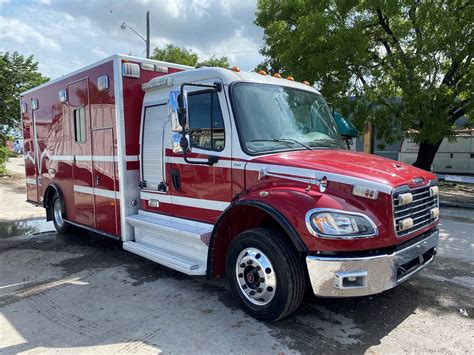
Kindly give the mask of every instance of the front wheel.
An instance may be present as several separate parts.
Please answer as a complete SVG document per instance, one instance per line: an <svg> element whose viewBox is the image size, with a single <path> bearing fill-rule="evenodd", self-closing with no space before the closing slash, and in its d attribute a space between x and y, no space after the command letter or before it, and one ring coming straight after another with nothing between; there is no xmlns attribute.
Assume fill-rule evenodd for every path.
<svg viewBox="0 0 474 355"><path fill-rule="evenodd" d="M293 313L300 306L305 290L305 279L303 266L289 242L279 232L264 228L257 228L245 231L238 235L230 244L226 262L226 272L232 293L234 297L245 311L255 318L264 321L277 321Z"/></svg>
<svg viewBox="0 0 474 355"><path fill-rule="evenodd" d="M68 228L68 223L64 220L63 215L63 203L59 195L55 194L53 197L52 203L50 208L52 213L51 214L53 221L54 226L56 230L59 234L65 234Z"/></svg>

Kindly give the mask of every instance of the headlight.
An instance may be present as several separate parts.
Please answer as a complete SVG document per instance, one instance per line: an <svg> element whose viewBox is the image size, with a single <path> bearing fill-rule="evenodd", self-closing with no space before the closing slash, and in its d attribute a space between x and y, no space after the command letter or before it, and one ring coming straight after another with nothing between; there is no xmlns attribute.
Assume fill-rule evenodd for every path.
<svg viewBox="0 0 474 355"><path fill-rule="evenodd" d="M315 236L326 238L343 239L365 238L375 236L378 234L377 228L374 223L366 216L361 214L329 209L315 209L308 212L306 216L306 222L308 230Z"/></svg>

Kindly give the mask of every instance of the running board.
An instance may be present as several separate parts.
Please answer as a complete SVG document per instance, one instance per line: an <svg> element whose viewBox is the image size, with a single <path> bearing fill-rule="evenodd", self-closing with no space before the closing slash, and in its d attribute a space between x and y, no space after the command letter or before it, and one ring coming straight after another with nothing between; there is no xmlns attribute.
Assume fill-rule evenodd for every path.
<svg viewBox="0 0 474 355"><path fill-rule="evenodd" d="M138 214L127 217L127 223L131 225L134 229L135 240L131 242L124 242L125 249L161 264L190 275L205 275L207 268L208 246L207 244L213 225L165 215L139 210Z"/></svg>
<svg viewBox="0 0 474 355"><path fill-rule="evenodd" d="M123 248L128 251L160 264L189 275L206 275L206 268L200 265L199 261L190 259L163 249L155 248L147 245L134 242L123 242Z"/></svg>

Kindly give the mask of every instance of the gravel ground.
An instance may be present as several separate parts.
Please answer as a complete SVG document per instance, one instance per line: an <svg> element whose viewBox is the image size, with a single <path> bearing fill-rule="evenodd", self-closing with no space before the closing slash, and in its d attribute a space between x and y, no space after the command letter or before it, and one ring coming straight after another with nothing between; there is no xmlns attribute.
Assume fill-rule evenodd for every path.
<svg viewBox="0 0 474 355"><path fill-rule="evenodd" d="M16 221L43 210L35 207L28 211L23 211L24 192L12 178L0 184L1 211L0 236L0 354L10 354L22 352L33 353L157 353L162 351L166 353L328 353L471 353L474 346L474 298L474 211L442 208L441 241L438 258L428 269L396 288L375 296L346 299L318 299L308 296L299 310L292 316L278 323L268 324L256 321L240 310L232 300L224 281L208 281L200 277L188 277L122 250L119 243L100 236L75 229L62 237L46 230L52 230L51 223L44 223L38 220Z"/></svg>

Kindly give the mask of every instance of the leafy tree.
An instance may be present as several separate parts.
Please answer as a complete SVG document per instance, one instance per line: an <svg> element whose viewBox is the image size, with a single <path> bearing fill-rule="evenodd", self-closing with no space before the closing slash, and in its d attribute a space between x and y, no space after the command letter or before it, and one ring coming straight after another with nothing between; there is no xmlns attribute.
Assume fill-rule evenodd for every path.
<svg viewBox="0 0 474 355"><path fill-rule="evenodd" d="M198 62L198 58L197 54L193 53L192 51L175 46L169 43L164 49L156 48L153 51L152 59L190 66L196 66Z"/></svg>
<svg viewBox="0 0 474 355"><path fill-rule="evenodd" d="M20 120L20 104L19 99L20 93L45 82L49 79L41 75L38 71L38 63L34 61L33 56L25 57L17 52L9 53L10 52L0 53L0 124L3 128L0 132L0 161L0 173L5 173L6 149L6 142L9 132L19 128Z"/></svg>
<svg viewBox="0 0 474 355"><path fill-rule="evenodd" d="M159 48L155 48L151 57L152 59L196 67L197 66L222 67L229 68L228 58L224 57L218 58L214 56L206 60L200 62L198 55L190 50L183 48L177 47L169 43L165 48L161 49Z"/></svg>
<svg viewBox="0 0 474 355"><path fill-rule="evenodd" d="M206 60L202 61L198 63L198 66L217 67L227 68L230 66L228 60L228 58L224 56L225 57L218 58L213 55L212 57Z"/></svg>
<svg viewBox="0 0 474 355"><path fill-rule="evenodd" d="M441 142L446 137L453 139L455 133L453 127L454 122L463 115L472 122L473 67L472 62L473 51L474 3L468 0L443 0L435 1L403 0L391 1L321 0L317 1L305 0L259 0L257 5L256 24L264 28L265 45L262 50L270 66L293 73L298 78L315 83L329 100L343 108L345 116L351 113L360 128L366 122L375 123L378 137L390 143L403 137L410 137L421 145L415 165L428 171Z"/></svg>

